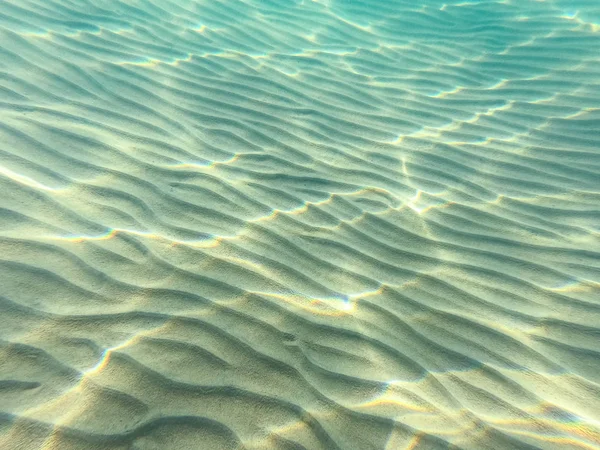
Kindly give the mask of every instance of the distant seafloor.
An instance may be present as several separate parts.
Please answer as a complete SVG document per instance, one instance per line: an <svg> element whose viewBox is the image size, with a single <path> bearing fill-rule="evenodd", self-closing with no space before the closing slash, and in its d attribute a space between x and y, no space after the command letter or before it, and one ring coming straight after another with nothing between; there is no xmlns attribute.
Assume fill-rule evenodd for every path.
<svg viewBox="0 0 600 450"><path fill-rule="evenodd" d="M0 5L0 448L4 450L203 450L600 449L600 3L596 0L295 0L1 0Z"/></svg>

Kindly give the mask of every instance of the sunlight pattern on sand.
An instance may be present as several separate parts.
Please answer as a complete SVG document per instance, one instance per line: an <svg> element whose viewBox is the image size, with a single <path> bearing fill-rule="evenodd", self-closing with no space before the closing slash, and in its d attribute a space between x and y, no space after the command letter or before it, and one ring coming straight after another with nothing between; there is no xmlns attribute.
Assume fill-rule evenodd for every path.
<svg viewBox="0 0 600 450"><path fill-rule="evenodd" d="M588 0L2 0L0 14L0 449L45 450L305 449L383 450L412 449L600 449L600 2Z"/></svg>

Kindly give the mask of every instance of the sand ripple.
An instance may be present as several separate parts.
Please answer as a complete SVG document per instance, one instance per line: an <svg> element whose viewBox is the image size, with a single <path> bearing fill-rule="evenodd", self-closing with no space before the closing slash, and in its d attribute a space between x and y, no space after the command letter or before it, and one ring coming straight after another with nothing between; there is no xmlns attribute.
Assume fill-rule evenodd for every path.
<svg viewBox="0 0 600 450"><path fill-rule="evenodd" d="M4 449L439 449L600 449L600 24L598 4L583 0L521 1L177 0L5 0L0 3L0 447Z"/></svg>

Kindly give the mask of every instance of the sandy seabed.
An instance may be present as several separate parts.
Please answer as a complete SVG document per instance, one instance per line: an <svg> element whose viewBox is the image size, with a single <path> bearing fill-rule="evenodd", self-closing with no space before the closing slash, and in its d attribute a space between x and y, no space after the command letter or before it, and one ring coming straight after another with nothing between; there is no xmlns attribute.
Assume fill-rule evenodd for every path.
<svg viewBox="0 0 600 450"><path fill-rule="evenodd" d="M313 0L4 0L0 2L0 448L8 450L343 449L355 450L440 449L600 449L600 5L597 1Z"/></svg>

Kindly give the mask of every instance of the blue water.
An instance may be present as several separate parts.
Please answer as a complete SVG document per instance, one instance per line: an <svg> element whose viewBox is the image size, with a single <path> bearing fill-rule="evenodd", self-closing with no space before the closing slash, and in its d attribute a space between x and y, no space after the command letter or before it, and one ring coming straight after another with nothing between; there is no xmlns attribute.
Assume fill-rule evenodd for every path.
<svg viewBox="0 0 600 450"><path fill-rule="evenodd" d="M0 13L0 449L44 450L331 449L600 449L600 2L583 1L119 0L3 0Z"/></svg>

